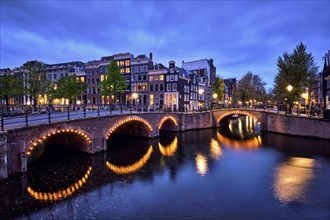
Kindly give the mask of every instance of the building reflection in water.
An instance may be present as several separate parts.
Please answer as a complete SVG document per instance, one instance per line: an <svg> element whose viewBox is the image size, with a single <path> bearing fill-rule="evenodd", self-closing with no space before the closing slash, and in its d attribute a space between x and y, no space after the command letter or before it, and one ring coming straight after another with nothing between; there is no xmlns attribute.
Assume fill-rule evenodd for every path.
<svg viewBox="0 0 330 220"><path fill-rule="evenodd" d="M28 194L37 200L44 202L53 202L65 199L65 198L69 197L75 192L81 188L86 182L92 170L92 167L89 167L87 171L83 177L74 183L70 186L65 189L59 190L55 192L39 192L33 189L29 186L28 185L27 190Z"/></svg>
<svg viewBox="0 0 330 220"><path fill-rule="evenodd" d="M160 151L163 156L165 156L170 157L174 155L176 151L178 146L178 141L176 136L173 141L169 144L165 146L163 146L159 140L158 145Z"/></svg>
<svg viewBox="0 0 330 220"><path fill-rule="evenodd" d="M149 159L151 155L153 150L151 145L150 145L145 155L142 156L138 161L133 164L122 166L118 166L113 164L108 161L106 161L106 165L109 169L118 174L120 174L120 175L133 173L140 169L146 164Z"/></svg>
<svg viewBox="0 0 330 220"><path fill-rule="evenodd" d="M260 130L258 122L253 118L249 116L240 116L236 119L230 120L228 125L228 129L223 132L217 132L217 138L220 143L228 147L231 147L235 149L241 150L245 149L252 150L256 150L262 145L262 141L260 135Z"/></svg>
<svg viewBox="0 0 330 220"><path fill-rule="evenodd" d="M219 160L222 155L222 150L219 143L216 139L212 138L211 140L210 147L210 154L212 158L212 159Z"/></svg>
<svg viewBox="0 0 330 220"><path fill-rule="evenodd" d="M281 201L281 202L286 203L297 201L301 202L305 200L308 187L309 183L310 183L314 176L313 172L314 172L315 163L314 159L305 158L297 157L291 157L290 159L282 164L277 168L275 172L274 177L275 178L273 187L274 191L275 197Z"/></svg>
<svg viewBox="0 0 330 220"><path fill-rule="evenodd" d="M200 153L197 153L196 156L195 160L196 164L197 172L198 173L202 176L203 176L207 173L208 169L207 159L206 156Z"/></svg>

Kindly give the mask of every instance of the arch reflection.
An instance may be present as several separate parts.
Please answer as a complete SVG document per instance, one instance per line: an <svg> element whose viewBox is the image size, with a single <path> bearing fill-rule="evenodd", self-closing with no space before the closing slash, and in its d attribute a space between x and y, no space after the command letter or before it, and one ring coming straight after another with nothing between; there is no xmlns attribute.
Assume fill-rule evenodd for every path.
<svg viewBox="0 0 330 220"><path fill-rule="evenodd" d="M106 165L109 169L118 174L120 174L120 175L133 173L140 169L146 164L150 157L153 150L151 145L150 145L145 155L141 157L138 161L133 164L125 166L118 166L113 164L108 161L106 161Z"/></svg>
<svg viewBox="0 0 330 220"><path fill-rule="evenodd" d="M255 137L250 139L238 140L229 138L225 136L218 132L217 133L217 137L220 143L221 143L227 146L227 147L231 147L238 150L255 150L259 148L262 144L262 141L260 136Z"/></svg>
<svg viewBox="0 0 330 220"><path fill-rule="evenodd" d="M176 136L174 139L169 145L163 146L162 145L159 140L158 145L160 151L163 156L167 156L169 157L174 155L176 151L178 146L178 141Z"/></svg>
<svg viewBox="0 0 330 220"><path fill-rule="evenodd" d="M37 200L44 202L50 201L51 202L59 201L71 196L74 192L80 189L86 182L89 177L90 173L91 173L92 167L89 167L87 171L83 176L83 177L74 183L70 186L65 189L54 192L39 192L33 189L31 188L33 187L28 186L27 189L28 194Z"/></svg>
<svg viewBox="0 0 330 220"><path fill-rule="evenodd" d="M282 202L285 203L296 201L304 201L309 183L313 179L314 175L314 171L315 163L314 159L297 157L293 157L286 162L282 164L276 169L274 179L275 177L274 186L273 184L274 193L275 197Z"/></svg>

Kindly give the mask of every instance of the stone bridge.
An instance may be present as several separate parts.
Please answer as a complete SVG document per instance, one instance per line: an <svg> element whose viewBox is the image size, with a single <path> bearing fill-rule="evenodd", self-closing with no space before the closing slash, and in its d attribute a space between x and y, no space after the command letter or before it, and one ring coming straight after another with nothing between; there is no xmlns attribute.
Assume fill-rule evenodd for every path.
<svg viewBox="0 0 330 220"><path fill-rule="evenodd" d="M330 138L330 121L328 120L297 117L290 115L285 115L264 111L260 111L241 109L228 109L208 112L194 113L148 113L128 114L101 116L72 120L63 121L54 123L31 126L8 130L0 133L0 179L5 178L9 175L18 172L23 172L27 170L26 159L40 144L50 142L68 146L87 153L93 154L98 152L107 150L107 140L113 133L122 133L139 136L154 138L160 135L160 130L181 131L214 127L218 127L227 123L230 117L235 114L251 116L259 122L261 130L297 135L325 138Z"/></svg>

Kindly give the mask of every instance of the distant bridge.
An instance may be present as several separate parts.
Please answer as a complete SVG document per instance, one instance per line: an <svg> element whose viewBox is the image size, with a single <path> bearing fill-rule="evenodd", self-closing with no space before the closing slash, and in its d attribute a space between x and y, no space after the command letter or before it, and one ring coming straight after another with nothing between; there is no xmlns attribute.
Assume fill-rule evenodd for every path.
<svg viewBox="0 0 330 220"><path fill-rule="evenodd" d="M229 118L235 114L250 116L256 120L260 125L261 130L280 133L323 138L330 138L330 120L297 117L290 115L277 114L273 112L242 109L224 109L206 112L190 113L154 113L156 112L110 115L102 116L104 115L68 120L64 120L52 123L46 123L42 124L10 129L6 131L0 132L0 179L5 178L9 175L18 172L23 172L27 170L26 163L26 159L40 143L49 142L68 145L78 150L92 154L98 152L107 150L107 140L113 133L121 133L152 138L160 136L160 130L180 131L216 127L228 123Z"/></svg>

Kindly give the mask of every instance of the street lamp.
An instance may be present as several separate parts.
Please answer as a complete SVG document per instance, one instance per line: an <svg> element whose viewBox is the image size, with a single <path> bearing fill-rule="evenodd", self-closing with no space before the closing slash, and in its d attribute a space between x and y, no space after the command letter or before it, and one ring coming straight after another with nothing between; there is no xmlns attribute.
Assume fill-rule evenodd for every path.
<svg viewBox="0 0 330 220"><path fill-rule="evenodd" d="M204 92L204 91L201 87L198 91L198 93L200 96L201 106L202 104L202 99L201 101L202 97L201 97ZM200 108L200 110L201 110L201 109Z"/></svg>
<svg viewBox="0 0 330 220"><path fill-rule="evenodd" d="M306 114L306 99L308 95L306 92L301 95L303 99L304 103L304 111Z"/></svg>
<svg viewBox="0 0 330 220"><path fill-rule="evenodd" d="M215 92L213 95L214 102L218 104L217 102L217 98L218 96ZM213 107L214 109L214 106Z"/></svg>
<svg viewBox="0 0 330 220"><path fill-rule="evenodd" d="M288 85L286 88L289 93L293 90L293 86L292 85ZM291 101L289 97L289 114L293 113L290 111L292 110L291 107Z"/></svg>
<svg viewBox="0 0 330 220"><path fill-rule="evenodd" d="M138 97L138 94L134 92L132 95L132 97L135 101L137 107L137 103L136 102L138 101L136 101Z"/></svg>

